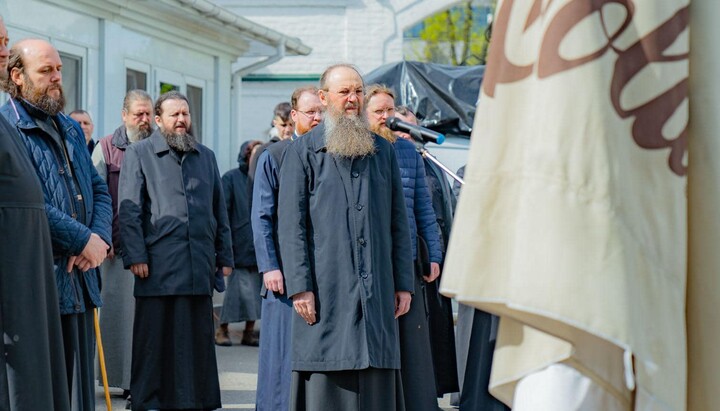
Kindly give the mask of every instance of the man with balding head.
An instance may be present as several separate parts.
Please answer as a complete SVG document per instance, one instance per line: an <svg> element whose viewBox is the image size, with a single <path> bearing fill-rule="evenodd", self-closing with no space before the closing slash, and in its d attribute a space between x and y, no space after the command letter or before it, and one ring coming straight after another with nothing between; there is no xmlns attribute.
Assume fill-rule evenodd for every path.
<svg viewBox="0 0 720 411"><path fill-rule="evenodd" d="M319 97L325 109L322 123L286 149L281 170L279 201L279 217L280 247L287 292L296 311L292 326L292 410L405 410L399 371L400 361L397 318L409 310L413 285L412 252L401 179L396 157L390 143L370 132L363 108L364 85L361 76L353 66L343 64L329 67L321 76Z"/></svg>
<svg viewBox="0 0 720 411"><path fill-rule="evenodd" d="M57 50L45 40L30 39L19 42L12 47L8 67L8 78L4 85L11 98L0 110L0 114L18 129L44 191L44 208L49 222L55 270L54 274L58 292L69 396L74 410L94 410L94 345L93 308L102 306L98 267L106 257L111 241L111 200L105 183L93 167L80 126L63 113L64 103L61 68L62 64Z"/></svg>

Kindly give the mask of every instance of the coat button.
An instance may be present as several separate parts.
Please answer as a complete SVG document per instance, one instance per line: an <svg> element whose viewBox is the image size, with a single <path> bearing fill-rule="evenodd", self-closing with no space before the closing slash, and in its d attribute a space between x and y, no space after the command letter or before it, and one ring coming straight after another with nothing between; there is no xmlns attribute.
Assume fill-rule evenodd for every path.
<svg viewBox="0 0 720 411"><path fill-rule="evenodd" d="M368 277L368 273L366 271L362 270L360 271L360 275L363 279L367 279Z"/></svg>
<svg viewBox="0 0 720 411"><path fill-rule="evenodd" d="M362 246L364 246L366 243L365 239L362 237L358 239L358 243Z"/></svg>
<svg viewBox="0 0 720 411"><path fill-rule="evenodd" d="M351 174L353 178L358 178L359 176L359 172L355 171L353 172L351 173L353 174Z"/></svg>
<svg viewBox="0 0 720 411"><path fill-rule="evenodd" d="M359 211L363 209L363 205L358 203L357 205L356 203L356 209Z"/></svg>

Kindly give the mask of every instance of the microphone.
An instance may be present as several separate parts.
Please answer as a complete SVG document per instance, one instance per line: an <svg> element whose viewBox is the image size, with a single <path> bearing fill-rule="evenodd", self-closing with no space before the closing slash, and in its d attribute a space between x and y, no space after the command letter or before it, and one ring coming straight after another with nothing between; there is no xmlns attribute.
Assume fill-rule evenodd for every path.
<svg viewBox="0 0 720 411"><path fill-rule="evenodd" d="M431 142L439 145L443 143L445 139L444 135L429 129L402 121L395 117L388 117L386 120L386 125L390 130L397 131L406 132L411 135L413 139L421 143Z"/></svg>

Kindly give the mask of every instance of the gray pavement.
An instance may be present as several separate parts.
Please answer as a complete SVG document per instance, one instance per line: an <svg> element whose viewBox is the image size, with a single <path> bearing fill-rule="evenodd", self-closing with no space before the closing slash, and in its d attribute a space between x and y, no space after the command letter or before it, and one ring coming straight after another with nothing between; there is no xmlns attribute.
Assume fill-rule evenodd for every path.
<svg viewBox="0 0 720 411"><path fill-rule="evenodd" d="M216 346L216 351L221 391L221 397L223 406L222 410L254 410L255 392L257 382L258 348L240 345L244 323L237 324L230 324L229 328L233 346L229 347L222 347ZM121 396L122 391L118 389L110 389L112 410L124 410L126 402ZM102 386L96 388L96 411L103 411L107 410ZM449 395L439 401L439 406L444 410L454 410L449 405ZM260 328L261 323L259 320L256 324L256 329Z"/></svg>

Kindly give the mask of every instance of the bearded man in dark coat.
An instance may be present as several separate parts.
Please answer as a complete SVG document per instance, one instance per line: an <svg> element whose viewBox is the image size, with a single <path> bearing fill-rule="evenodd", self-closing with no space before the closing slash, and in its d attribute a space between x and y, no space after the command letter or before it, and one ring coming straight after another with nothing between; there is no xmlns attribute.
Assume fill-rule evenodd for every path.
<svg viewBox="0 0 720 411"><path fill-rule="evenodd" d="M229 224L221 180L213 152L195 140L191 132L191 119L187 97L175 91L171 91L160 96L154 105L155 121L159 129L144 140L131 144L126 150L120 175L119 192L119 218L124 265L135 274L134 294L136 298L133 338L130 390L133 410L176 410L183 409L207 410L221 408L219 381L213 338L212 293L216 270L227 276L232 272L233 258Z"/></svg>
<svg viewBox="0 0 720 411"><path fill-rule="evenodd" d="M408 311L413 287L413 268L409 229L400 173L393 149L387 141L369 131L363 108L364 83L356 69L348 64L329 67L321 76L319 97L326 110L323 123L286 148L282 167L279 197L279 220L280 246L287 291L298 314L292 320L292 370L291 410L405 410L402 389L397 318Z"/></svg>
<svg viewBox="0 0 720 411"><path fill-rule="evenodd" d="M42 190L34 168L16 130L0 115L0 238L4 239L0 251L0 331L5 338L0 363L0 409L18 411L50 410L63 411L70 409L63 355L59 308L53 269L52 247ZM0 83L7 81L8 33L0 15Z"/></svg>

